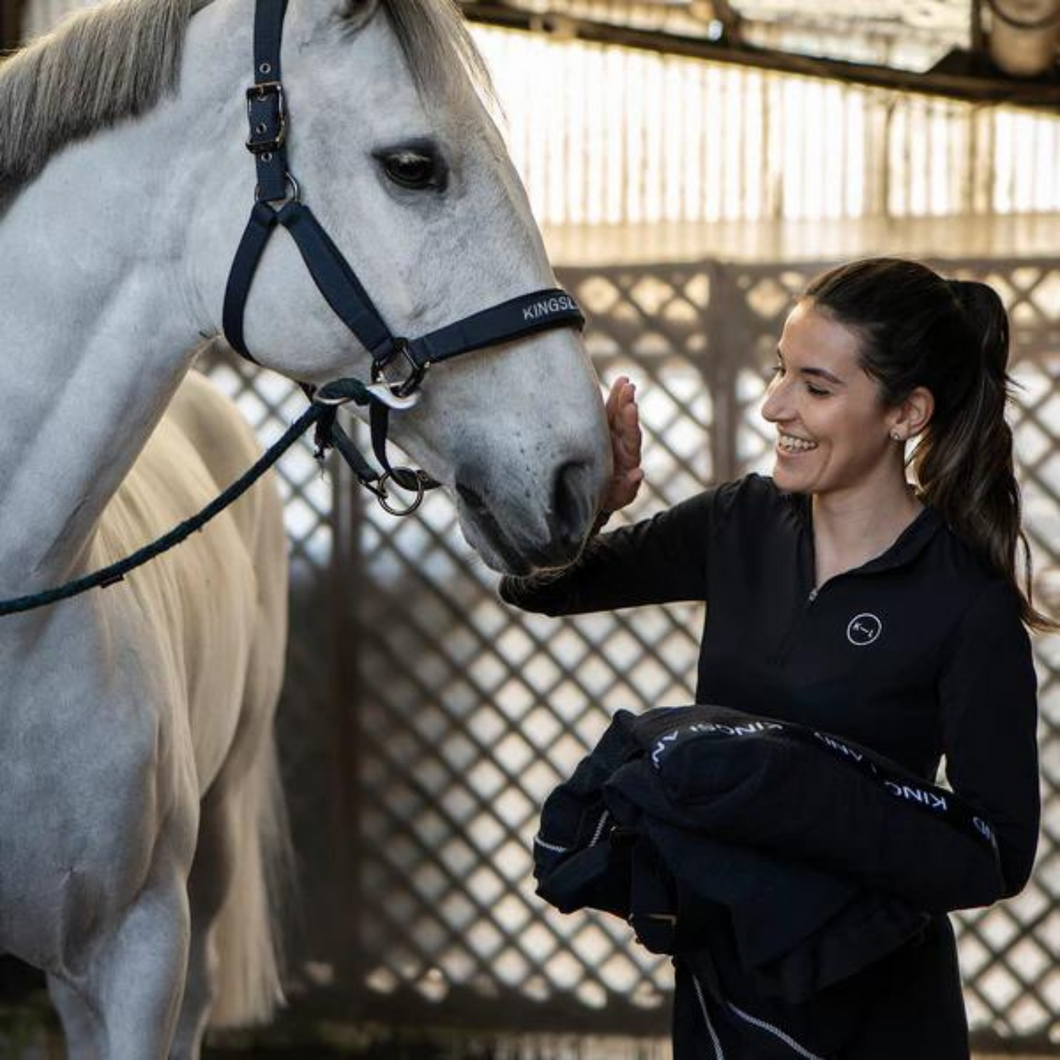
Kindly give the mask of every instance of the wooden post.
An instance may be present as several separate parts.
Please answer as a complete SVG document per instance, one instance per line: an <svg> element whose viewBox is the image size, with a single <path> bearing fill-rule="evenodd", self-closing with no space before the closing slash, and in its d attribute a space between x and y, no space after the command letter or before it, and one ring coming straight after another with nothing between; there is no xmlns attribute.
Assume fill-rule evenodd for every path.
<svg viewBox="0 0 1060 1060"><path fill-rule="evenodd" d="M976 57L981 56L986 48L986 41L982 18L981 0L970 0L970 40L971 50Z"/></svg>

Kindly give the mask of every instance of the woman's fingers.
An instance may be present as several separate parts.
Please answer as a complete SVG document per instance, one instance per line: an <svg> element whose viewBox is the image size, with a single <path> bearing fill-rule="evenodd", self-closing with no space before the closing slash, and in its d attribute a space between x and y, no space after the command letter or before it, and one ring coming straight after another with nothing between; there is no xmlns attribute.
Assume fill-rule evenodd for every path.
<svg viewBox="0 0 1060 1060"><path fill-rule="evenodd" d="M625 451L632 462L639 463L640 459L642 436L640 427L638 410L631 397L630 403L622 411L622 427L621 438Z"/></svg>
<svg viewBox="0 0 1060 1060"><path fill-rule="evenodd" d="M616 470L632 468L640 463L642 436L639 422L639 418L631 387L629 394L621 399L622 403L616 411L611 423L612 446L616 463Z"/></svg>
<svg viewBox="0 0 1060 1060"><path fill-rule="evenodd" d="M613 427L616 417L619 413L622 406L628 399L627 395L628 389L631 385L627 377L621 375L613 383L605 403L605 410L609 426Z"/></svg>
<svg viewBox="0 0 1060 1060"><path fill-rule="evenodd" d="M626 376L620 376L614 381L605 404L613 454L614 470L611 487L605 502L606 509L613 512L633 502L645 474L640 466L642 437L636 401L636 387Z"/></svg>

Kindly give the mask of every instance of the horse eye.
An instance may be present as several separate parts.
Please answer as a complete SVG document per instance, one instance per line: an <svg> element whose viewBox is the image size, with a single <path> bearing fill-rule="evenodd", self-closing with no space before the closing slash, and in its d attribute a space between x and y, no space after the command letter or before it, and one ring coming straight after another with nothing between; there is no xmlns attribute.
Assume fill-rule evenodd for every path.
<svg viewBox="0 0 1060 1060"><path fill-rule="evenodd" d="M418 190L432 187L439 188L444 187L443 172L435 155L407 149L382 155L380 160L387 178L394 183L404 188Z"/></svg>

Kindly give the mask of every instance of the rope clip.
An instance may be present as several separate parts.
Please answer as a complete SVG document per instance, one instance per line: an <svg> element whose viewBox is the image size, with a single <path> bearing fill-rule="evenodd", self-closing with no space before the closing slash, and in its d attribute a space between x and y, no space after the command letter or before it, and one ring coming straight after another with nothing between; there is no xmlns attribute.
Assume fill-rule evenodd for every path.
<svg viewBox="0 0 1060 1060"><path fill-rule="evenodd" d="M404 395L400 393L400 387L390 383L384 377L378 382L374 382L365 387L370 396L392 410L404 411L415 407L419 402L420 394L418 390Z"/></svg>

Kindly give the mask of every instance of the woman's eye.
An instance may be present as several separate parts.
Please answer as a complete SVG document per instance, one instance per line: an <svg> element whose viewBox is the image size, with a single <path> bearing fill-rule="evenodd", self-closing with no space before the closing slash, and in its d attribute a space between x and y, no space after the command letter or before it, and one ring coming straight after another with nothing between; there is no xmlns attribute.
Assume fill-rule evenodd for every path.
<svg viewBox="0 0 1060 1060"><path fill-rule="evenodd" d="M828 396L830 392L827 390L816 387L811 384L807 384L807 392L814 396L819 397Z"/></svg>
<svg viewBox="0 0 1060 1060"><path fill-rule="evenodd" d="M387 178L392 182L403 188L415 190L430 188L438 188L442 187L441 170L437 159L434 155L408 150L403 150L381 155L380 160Z"/></svg>
<svg viewBox="0 0 1060 1060"><path fill-rule="evenodd" d="M777 363L767 370L767 378L774 379L783 375L785 370L783 365Z"/></svg>

